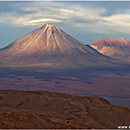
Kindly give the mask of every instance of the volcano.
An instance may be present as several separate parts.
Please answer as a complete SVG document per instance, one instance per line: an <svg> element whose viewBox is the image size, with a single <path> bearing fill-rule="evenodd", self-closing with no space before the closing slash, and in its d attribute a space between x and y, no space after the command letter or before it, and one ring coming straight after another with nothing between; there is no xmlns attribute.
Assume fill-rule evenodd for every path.
<svg viewBox="0 0 130 130"><path fill-rule="evenodd" d="M86 46L81 43L64 32L56 27L57 26L47 24L22 37L11 43L11 44L4 48L0 50L0 62L3 63L1 62L12 64L37 64L41 63L50 64L54 64L58 65L63 64L83 64L90 63L94 62L95 63L103 61L107 62L110 58L104 56L94 49L88 45L89 46Z"/></svg>
<svg viewBox="0 0 130 130"><path fill-rule="evenodd" d="M109 56L113 58L119 59L121 60L130 62L130 41L128 39L124 38L116 38L118 39L112 38L102 38L98 40L91 44L89 45L104 55Z"/></svg>

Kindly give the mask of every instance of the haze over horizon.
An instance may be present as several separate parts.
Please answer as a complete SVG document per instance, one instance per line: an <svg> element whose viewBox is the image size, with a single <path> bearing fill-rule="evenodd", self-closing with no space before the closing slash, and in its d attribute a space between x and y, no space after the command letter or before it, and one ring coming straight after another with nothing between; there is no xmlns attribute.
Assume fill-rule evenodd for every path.
<svg viewBox="0 0 130 130"><path fill-rule="evenodd" d="M129 41L130 30L128 29L130 26L129 22L130 20L130 6L129 8L130 1L121 2L107 1L109 2L104 1L98 2L83 1L81 2L77 1L59 2L51 2L53 1L47 2L34 2L36 1L29 2L25 1L23 2L19 2L7 1L9 2L0 1L0 48L2 48L8 45L15 40L42 26L46 24L53 24L65 32L79 41L84 44L89 44L94 42L99 39L104 37L115 38L126 37Z"/></svg>

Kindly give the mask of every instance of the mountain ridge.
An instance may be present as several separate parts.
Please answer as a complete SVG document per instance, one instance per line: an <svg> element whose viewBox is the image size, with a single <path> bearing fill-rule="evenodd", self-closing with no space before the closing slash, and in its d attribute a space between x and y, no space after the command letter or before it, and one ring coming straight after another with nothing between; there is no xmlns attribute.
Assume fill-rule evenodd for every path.
<svg viewBox="0 0 130 130"><path fill-rule="evenodd" d="M6 47L0 50L0 56L1 62L7 62L13 64L31 64L42 63L61 64L78 64L102 62L107 62L107 60L112 60L111 58L105 57L97 51L96 51L89 46L90 45L86 46L81 43L67 34L63 31L57 28L56 26L47 24L43 26L20 38L16 40Z"/></svg>
<svg viewBox="0 0 130 130"><path fill-rule="evenodd" d="M123 38L102 38L96 41L89 45L92 47L96 50L104 55L117 59L124 61L130 62L130 41L128 39L121 37Z"/></svg>

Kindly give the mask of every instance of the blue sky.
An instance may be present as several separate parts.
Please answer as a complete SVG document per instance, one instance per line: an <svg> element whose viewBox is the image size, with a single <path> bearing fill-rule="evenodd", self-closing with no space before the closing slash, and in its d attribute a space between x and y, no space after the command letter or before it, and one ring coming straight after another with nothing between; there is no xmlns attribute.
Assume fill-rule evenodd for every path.
<svg viewBox="0 0 130 130"><path fill-rule="evenodd" d="M7 1L9 2L0 1L0 48L2 48L6 46L15 40L36 29L48 23L53 24L70 35L84 44L89 44L101 38L106 37L115 38L124 37L130 40L130 1L122 2L124 1L117 2L111 1L105 2L107 1L100 1L95 2L83 1L81 2L75 1L69 2L71 1L65 2L54 2L52 1L48 2L46 1L42 2L38 2L34 1L30 2L24 1L26 2L17 2Z"/></svg>

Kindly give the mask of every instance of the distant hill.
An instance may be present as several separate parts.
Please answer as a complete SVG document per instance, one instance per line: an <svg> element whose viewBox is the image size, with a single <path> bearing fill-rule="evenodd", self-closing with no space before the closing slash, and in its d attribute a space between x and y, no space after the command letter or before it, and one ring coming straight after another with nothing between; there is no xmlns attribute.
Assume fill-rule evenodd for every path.
<svg viewBox="0 0 130 130"><path fill-rule="evenodd" d="M113 58L119 59L121 60L130 62L130 41L128 39L124 38L116 38L118 39L110 38L102 38L98 40L91 44L89 45L104 55L109 56Z"/></svg>

